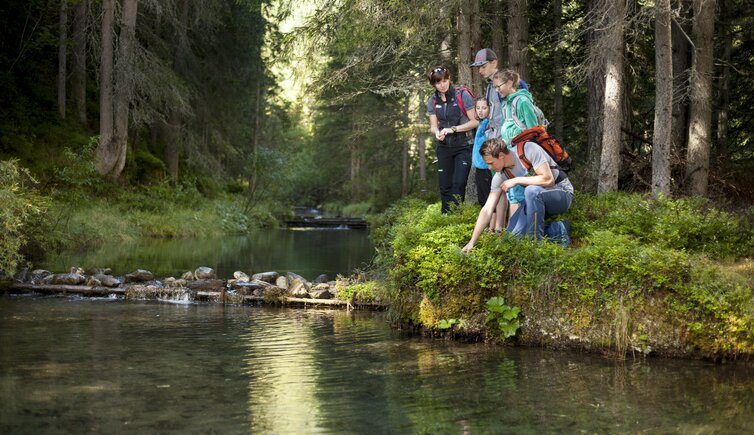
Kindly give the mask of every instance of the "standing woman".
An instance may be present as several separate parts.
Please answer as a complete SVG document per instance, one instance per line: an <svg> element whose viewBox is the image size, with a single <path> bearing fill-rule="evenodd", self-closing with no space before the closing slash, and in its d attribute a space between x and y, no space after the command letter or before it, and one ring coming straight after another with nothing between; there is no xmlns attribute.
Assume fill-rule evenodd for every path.
<svg viewBox="0 0 754 435"><path fill-rule="evenodd" d="M427 108L430 118L430 129L436 139L436 153L438 161L438 169L439 187L442 204L442 213L446 213L450 210L451 204L457 205L459 199L463 201L471 163L471 150L474 138L473 131L478 125L472 95L464 88L455 88L451 81L450 72L445 66L437 66L430 71L427 76L430 83L436 90L427 100Z"/></svg>

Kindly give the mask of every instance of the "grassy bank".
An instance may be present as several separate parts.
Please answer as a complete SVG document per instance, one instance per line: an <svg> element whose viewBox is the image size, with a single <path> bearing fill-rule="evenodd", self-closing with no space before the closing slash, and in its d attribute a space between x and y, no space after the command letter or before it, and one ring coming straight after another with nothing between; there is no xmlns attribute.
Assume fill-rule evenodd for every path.
<svg viewBox="0 0 754 435"><path fill-rule="evenodd" d="M210 237L228 234L244 234L256 228L274 226L288 209L267 201L251 201L242 193L232 193L223 188L203 189L196 183L173 184L167 181L154 183L148 186L128 187L104 181L94 173L91 164L63 166L46 179L36 176L13 160L0 161L0 200L4 205L0 211L0 227L5 231L0 246L0 270L12 274L20 264L33 264L51 250L88 249L110 243L118 243L152 237Z"/></svg>
<svg viewBox="0 0 754 435"><path fill-rule="evenodd" d="M453 214L441 215L438 206L410 200L398 204L373 222L372 233L379 252L377 263L384 273L393 319L432 331L500 341L504 335L502 315L521 325L513 339L522 344L586 348L623 355L630 351L648 354L698 356L718 358L750 358L754 353L754 213L735 216L722 212L703 199L652 200L640 195L612 194L595 196L579 195L568 217L572 222L573 245L567 249L552 243L518 242L507 236L484 235L471 253L465 255L460 249L469 239L478 209L466 205ZM507 311L490 309L490 299L501 295Z"/></svg>

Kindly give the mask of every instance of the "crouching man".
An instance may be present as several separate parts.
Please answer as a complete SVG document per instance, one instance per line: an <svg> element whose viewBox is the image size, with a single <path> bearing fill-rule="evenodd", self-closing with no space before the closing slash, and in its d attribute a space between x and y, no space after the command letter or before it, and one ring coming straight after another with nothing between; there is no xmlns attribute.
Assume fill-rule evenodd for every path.
<svg viewBox="0 0 754 435"><path fill-rule="evenodd" d="M517 186L524 187L524 201L510 219L507 230L519 239L525 235L533 235L540 241L545 236L566 246L570 243L567 224L561 221L553 222L545 228L544 218L567 212L573 200L574 189L565 172L559 169L554 160L536 142L528 142L523 145L523 160L517 153L517 149L510 150L501 139L490 139L485 141L479 151L488 167L496 172L491 185L491 192L478 217L471 239L463 248L464 253L472 249L486 227L502 194L507 193ZM514 174L528 174L523 176L514 176Z"/></svg>

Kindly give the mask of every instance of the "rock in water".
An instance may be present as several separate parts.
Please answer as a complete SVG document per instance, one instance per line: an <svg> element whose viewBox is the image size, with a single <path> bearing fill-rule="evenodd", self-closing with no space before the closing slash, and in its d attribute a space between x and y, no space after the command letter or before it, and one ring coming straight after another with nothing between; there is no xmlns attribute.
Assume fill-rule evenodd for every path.
<svg viewBox="0 0 754 435"><path fill-rule="evenodd" d="M63 285L80 285L85 283L86 279L82 276L77 274L71 273L65 274L58 274L52 275L52 278L50 284Z"/></svg>
<svg viewBox="0 0 754 435"><path fill-rule="evenodd" d="M117 287L122 283L118 279L110 275L104 274L97 274L92 277L100 281L101 285L108 287Z"/></svg>
<svg viewBox="0 0 754 435"><path fill-rule="evenodd" d="M215 273L214 269L207 267L201 266L203 267L198 267L194 272L194 278L198 280L205 279L214 279L215 277Z"/></svg>
<svg viewBox="0 0 754 435"><path fill-rule="evenodd" d="M275 283L279 276L278 272L265 272L254 274L251 278L254 280L259 280L264 281L270 283Z"/></svg>
<svg viewBox="0 0 754 435"><path fill-rule="evenodd" d="M322 274L320 275L312 281L312 284L318 284L325 283L329 281L328 275L326 274Z"/></svg>
<svg viewBox="0 0 754 435"><path fill-rule="evenodd" d="M249 276L245 273L241 271L235 271L233 275L236 282L248 282L251 280Z"/></svg>
<svg viewBox="0 0 754 435"><path fill-rule="evenodd" d="M287 290L288 288L288 280L286 276L279 276L276 280L275 282L276 286L282 289Z"/></svg>
<svg viewBox="0 0 754 435"><path fill-rule="evenodd" d="M125 282L144 282L154 280L154 274L149 271L141 269L137 269L137 270L129 274L125 275Z"/></svg>
<svg viewBox="0 0 754 435"><path fill-rule="evenodd" d="M181 277L181 279L186 280L193 280L194 278L194 276L192 272L188 271L184 273L183 273Z"/></svg>

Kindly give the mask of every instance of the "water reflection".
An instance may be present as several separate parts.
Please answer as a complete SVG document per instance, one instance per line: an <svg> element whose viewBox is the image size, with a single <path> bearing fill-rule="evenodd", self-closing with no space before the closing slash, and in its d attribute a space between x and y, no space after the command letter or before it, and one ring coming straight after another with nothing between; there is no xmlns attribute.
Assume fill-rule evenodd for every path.
<svg viewBox="0 0 754 435"><path fill-rule="evenodd" d="M388 326L382 314L337 311L99 301L46 298L41 299L0 297L0 426L0 433L88 432L343 433L569 433L578 432L601 433L751 433L754 428L754 371L743 365L719 365L696 361L650 359L644 362L615 362L593 355L446 342L405 337Z"/></svg>
<svg viewBox="0 0 754 435"><path fill-rule="evenodd" d="M188 270L192 270L201 265L214 268L220 278L230 278L235 270L255 273L264 271L295 272L310 280L323 273L328 274L333 280L337 274L348 275L357 268L361 268L372 259L373 249L366 230L309 230L305 231L277 229L256 232L247 236L238 236L210 239L146 239L130 244L108 245L96 250L85 252L62 252L41 263L40 267L55 271L64 271L75 265L87 268L98 267L111 267L116 274L127 274L138 268L148 269L160 276L178 276Z"/></svg>

